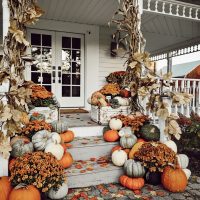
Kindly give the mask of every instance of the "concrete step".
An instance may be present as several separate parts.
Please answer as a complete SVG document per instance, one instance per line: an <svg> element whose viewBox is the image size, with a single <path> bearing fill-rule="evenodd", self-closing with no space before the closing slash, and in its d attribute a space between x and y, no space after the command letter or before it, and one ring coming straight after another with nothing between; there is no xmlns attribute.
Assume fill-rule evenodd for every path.
<svg viewBox="0 0 200 200"><path fill-rule="evenodd" d="M97 125L95 126L82 126L76 127L78 126L74 127L76 126L72 127L69 127L69 130L71 130L75 133L75 137L85 137L98 136L102 136L104 126Z"/></svg>
<svg viewBox="0 0 200 200"><path fill-rule="evenodd" d="M108 156L104 156L97 159L98 158L92 158L88 160L82 161L84 160L75 161L72 166L72 167L68 169L65 171L67 175L68 185L69 188L76 188L87 187L100 184L117 183L120 176L124 173L122 167L118 167L113 165L110 160Z"/></svg>
<svg viewBox="0 0 200 200"><path fill-rule="evenodd" d="M71 153L73 157L74 160L87 160L93 157L97 158L101 156L111 155L111 149L115 146L119 144L118 142L106 142L104 141L102 136L93 136L91 137L75 137L74 141L70 144L72 144L72 148L68 149L67 151Z"/></svg>

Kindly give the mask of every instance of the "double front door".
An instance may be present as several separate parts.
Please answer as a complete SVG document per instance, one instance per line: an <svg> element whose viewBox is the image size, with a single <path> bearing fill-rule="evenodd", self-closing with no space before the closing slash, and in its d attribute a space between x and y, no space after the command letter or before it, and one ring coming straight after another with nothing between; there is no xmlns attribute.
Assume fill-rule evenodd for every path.
<svg viewBox="0 0 200 200"><path fill-rule="evenodd" d="M61 107L84 107L84 35L50 31L34 30L30 29L28 33L31 45L30 52L34 60L32 65L27 70L26 75L28 80L31 80L36 83L45 86L47 90L53 92L59 102Z"/></svg>

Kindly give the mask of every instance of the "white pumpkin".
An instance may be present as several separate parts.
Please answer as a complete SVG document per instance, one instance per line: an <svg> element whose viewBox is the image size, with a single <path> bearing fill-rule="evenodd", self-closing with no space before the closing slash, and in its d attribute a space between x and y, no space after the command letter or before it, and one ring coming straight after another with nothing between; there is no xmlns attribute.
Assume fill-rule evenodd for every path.
<svg viewBox="0 0 200 200"><path fill-rule="evenodd" d="M163 143L170 148L176 153L177 153L177 146L175 142L171 140L169 140Z"/></svg>
<svg viewBox="0 0 200 200"><path fill-rule="evenodd" d="M121 128L121 129L118 133L120 137L122 137L126 135L124 134L128 135L132 135L133 133L132 128L130 127L125 127Z"/></svg>
<svg viewBox="0 0 200 200"><path fill-rule="evenodd" d="M179 165L182 169L186 169L188 167L189 163L189 159L187 155L183 154L178 154L177 157L178 163Z"/></svg>
<svg viewBox="0 0 200 200"><path fill-rule="evenodd" d="M119 103L119 105L123 106L127 106L130 105L130 100L127 98L120 97L116 97L113 99L117 99Z"/></svg>
<svg viewBox="0 0 200 200"><path fill-rule="evenodd" d="M109 123L109 127L113 130L120 130L122 128L123 124L121 120L116 118L112 118L114 119L111 119Z"/></svg>
<svg viewBox="0 0 200 200"><path fill-rule="evenodd" d="M51 134L51 138L52 142L57 144L61 143L61 139L60 135L56 132L52 132Z"/></svg>
<svg viewBox="0 0 200 200"><path fill-rule="evenodd" d="M56 192L53 188L50 189L48 193L48 197L51 199L61 199L65 197L67 195L68 191L68 187L67 183L64 182L58 189Z"/></svg>
<svg viewBox="0 0 200 200"><path fill-rule="evenodd" d="M127 159L128 159L127 154L125 151L121 150L117 150L113 152L112 155L112 161L114 165L119 166L123 166Z"/></svg>
<svg viewBox="0 0 200 200"><path fill-rule="evenodd" d="M47 145L45 149L46 154L47 153L49 152L51 153L55 156L57 160L61 160L63 156L64 152L64 148L59 144L51 143Z"/></svg>
<svg viewBox="0 0 200 200"><path fill-rule="evenodd" d="M191 175L191 171L188 169L182 169L186 175L187 179L189 179Z"/></svg>
<svg viewBox="0 0 200 200"><path fill-rule="evenodd" d="M39 150L44 150L48 144L53 143L60 143L61 141L60 135L58 133L54 132L50 132L46 130L43 130L39 131L33 135L32 140L33 145L35 149L41 151Z"/></svg>

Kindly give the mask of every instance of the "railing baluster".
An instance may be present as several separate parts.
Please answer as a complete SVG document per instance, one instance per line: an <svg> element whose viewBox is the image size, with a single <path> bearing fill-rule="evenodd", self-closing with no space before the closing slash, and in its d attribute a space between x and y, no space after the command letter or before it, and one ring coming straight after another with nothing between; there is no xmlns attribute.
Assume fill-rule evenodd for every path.
<svg viewBox="0 0 200 200"><path fill-rule="evenodd" d="M148 0L147 6L147 10L149 10L150 12L151 8L151 0Z"/></svg>
<svg viewBox="0 0 200 200"><path fill-rule="evenodd" d="M189 117L190 115L190 106L188 103L186 106L186 117ZM186 91L184 92L189 93L190 86L190 82L191 81L187 80L187 84Z"/></svg>
<svg viewBox="0 0 200 200"><path fill-rule="evenodd" d="M196 81L193 81L192 93L193 93L192 105L192 109L195 113L196 108L195 110L195 105L196 91Z"/></svg>
<svg viewBox="0 0 200 200"><path fill-rule="evenodd" d="M155 4L155 11L158 12L158 1L156 1Z"/></svg>

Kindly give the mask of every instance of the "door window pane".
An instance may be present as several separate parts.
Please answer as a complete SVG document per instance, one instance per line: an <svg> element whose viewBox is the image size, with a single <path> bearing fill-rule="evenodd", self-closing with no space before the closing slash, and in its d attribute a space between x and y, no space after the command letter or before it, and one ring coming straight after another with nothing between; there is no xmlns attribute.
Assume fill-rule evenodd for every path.
<svg viewBox="0 0 200 200"><path fill-rule="evenodd" d="M37 84L42 82L40 80L41 74L36 72L32 72L31 75L31 80L35 83Z"/></svg>
<svg viewBox="0 0 200 200"><path fill-rule="evenodd" d="M71 48L71 38L69 37L62 37L62 48Z"/></svg>
<svg viewBox="0 0 200 200"><path fill-rule="evenodd" d="M41 44L41 35L40 34L36 34L32 33L31 36L31 43L32 45L36 45L40 46Z"/></svg>
<svg viewBox="0 0 200 200"><path fill-rule="evenodd" d="M71 84L71 75L69 74L62 74L62 84Z"/></svg>
<svg viewBox="0 0 200 200"><path fill-rule="evenodd" d="M80 49L81 47L81 39L79 38L72 38L72 48L75 49Z"/></svg>
<svg viewBox="0 0 200 200"><path fill-rule="evenodd" d="M80 85L80 74L72 74L72 85Z"/></svg>
<svg viewBox="0 0 200 200"><path fill-rule="evenodd" d="M76 62L72 62L72 73L80 73L80 64Z"/></svg>
<svg viewBox="0 0 200 200"><path fill-rule="evenodd" d="M72 60L75 61L80 61L80 51L78 50L73 50L72 53Z"/></svg>
<svg viewBox="0 0 200 200"><path fill-rule="evenodd" d="M51 47L51 35L42 35L42 46L47 46Z"/></svg>
<svg viewBox="0 0 200 200"><path fill-rule="evenodd" d="M43 84L51 84L51 73L44 73L42 74L43 80Z"/></svg>
<svg viewBox="0 0 200 200"><path fill-rule="evenodd" d="M70 86L62 86L62 96L65 97L70 97L71 95L70 96L71 90Z"/></svg>
<svg viewBox="0 0 200 200"><path fill-rule="evenodd" d="M73 86L72 89L72 97L80 97L80 86Z"/></svg>

